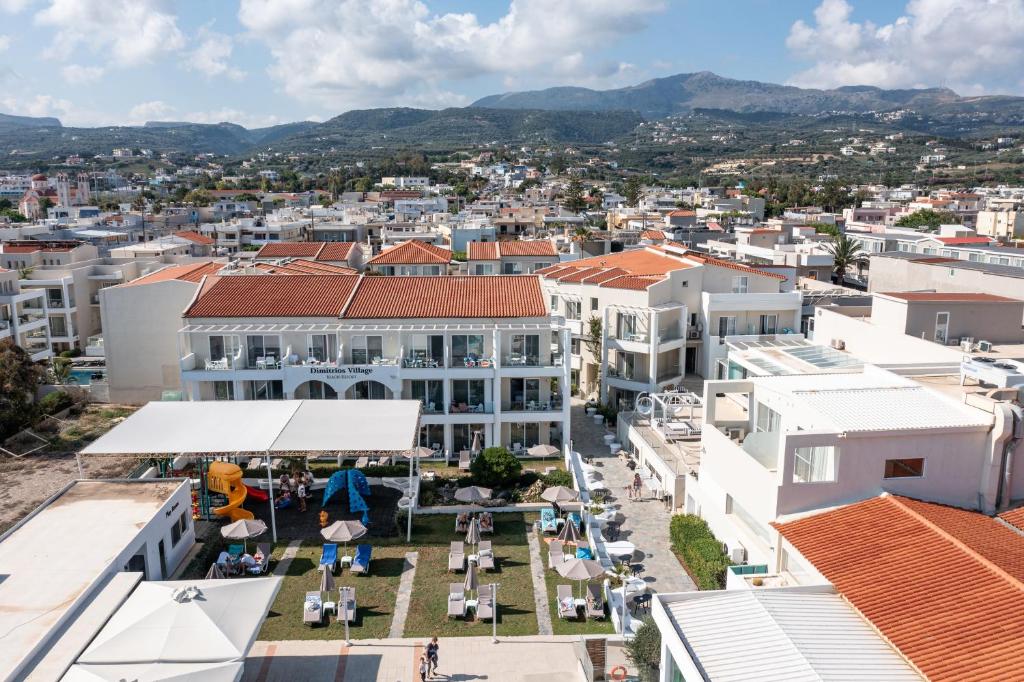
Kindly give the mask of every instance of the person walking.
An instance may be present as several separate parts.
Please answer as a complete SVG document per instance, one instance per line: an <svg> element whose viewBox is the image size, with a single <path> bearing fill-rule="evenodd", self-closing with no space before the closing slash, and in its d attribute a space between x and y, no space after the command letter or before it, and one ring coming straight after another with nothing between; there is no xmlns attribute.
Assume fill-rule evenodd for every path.
<svg viewBox="0 0 1024 682"><path fill-rule="evenodd" d="M305 482L300 480L297 487L297 493L299 509L300 512L306 512L306 504L307 488Z"/></svg>
<svg viewBox="0 0 1024 682"><path fill-rule="evenodd" d="M628 484L625 488L627 495L628 499L632 500L633 498L633 486Z"/></svg>
<svg viewBox="0 0 1024 682"><path fill-rule="evenodd" d="M431 676L437 675L439 645L437 636L434 636L426 647L426 653L430 669Z"/></svg>
<svg viewBox="0 0 1024 682"><path fill-rule="evenodd" d="M639 473L635 473L633 481L634 494L637 499L641 498L642 483L641 478Z"/></svg>
<svg viewBox="0 0 1024 682"><path fill-rule="evenodd" d="M424 654L420 657L418 670L420 675L421 682L426 682L429 670L429 666L428 661L426 654Z"/></svg>

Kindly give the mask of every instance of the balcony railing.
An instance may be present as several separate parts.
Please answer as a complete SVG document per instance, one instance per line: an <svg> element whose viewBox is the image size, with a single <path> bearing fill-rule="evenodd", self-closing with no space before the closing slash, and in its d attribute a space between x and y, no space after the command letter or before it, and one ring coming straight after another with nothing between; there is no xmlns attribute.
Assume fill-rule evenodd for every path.
<svg viewBox="0 0 1024 682"><path fill-rule="evenodd" d="M620 369L613 367L609 367L607 371L607 375L612 378L614 378L638 382L649 382L649 377L645 372L627 369Z"/></svg>
<svg viewBox="0 0 1024 682"><path fill-rule="evenodd" d="M659 331L658 338L659 342L663 343L677 340L683 337L680 328L671 328L663 331Z"/></svg>
<svg viewBox="0 0 1024 682"><path fill-rule="evenodd" d="M452 356L449 367L453 368L489 368L495 366L493 357L487 356L465 355L467 356Z"/></svg>
<svg viewBox="0 0 1024 682"><path fill-rule="evenodd" d="M494 405L490 402L479 402L471 404L460 402L454 402L448 407L447 414L493 414L494 410Z"/></svg>
<svg viewBox="0 0 1024 682"><path fill-rule="evenodd" d="M629 342L644 343L648 343L650 339L649 333L645 331L627 332L618 333L620 332L613 330L609 334L610 339Z"/></svg>
<svg viewBox="0 0 1024 682"><path fill-rule="evenodd" d="M407 368L440 368L444 366L444 362L443 358L429 357L407 357L402 359L402 367Z"/></svg>
<svg viewBox="0 0 1024 682"><path fill-rule="evenodd" d="M544 401L537 400L523 401L522 400L514 401L503 401L502 406L502 411L515 412L561 411L562 407L562 402L558 400Z"/></svg>
<svg viewBox="0 0 1024 682"><path fill-rule="evenodd" d="M525 355L514 353L502 357L502 367L561 367L565 358L559 353L553 353L548 360L538 355Z"/></svg>

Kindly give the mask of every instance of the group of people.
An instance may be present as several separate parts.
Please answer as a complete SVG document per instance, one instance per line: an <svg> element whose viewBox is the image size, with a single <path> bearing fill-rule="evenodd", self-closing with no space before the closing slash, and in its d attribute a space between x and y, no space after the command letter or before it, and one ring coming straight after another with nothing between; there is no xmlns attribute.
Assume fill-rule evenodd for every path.
<svg viewBox="0 0 1024 682"><path fill-rule="evenodd" d="M626 486L626 492L629 499L642 499L642 481L639 473L634 473L634 477L631 484Z"/></svg>
<svg viewBox="0 0 1024 682"><path fill-rule="evenodd" d="M425 651L420 657L418 671L420 676L421 682L425 682L429 676L433 676L437 674L439 646L438 639L435 635L425 647Z"/></svg>
<svg viewBox="0 0 1024 682"><path fill-rule="evenodd" d="M264 558L263 554L258 547L254 555L244 553L237 557L233 557L226 551L221 551L216 562L222 569L229 574L235 573L239 574L246 573L262 564Z"/></svg>
<svg viewBox="0 0 1024 682"><path fill-rule="evenodd" d="M297 504L299 512L305 512L307 507L306 500L311 494L313 482L313 473L308 469L301 472L294 470L291 477L286 473L282 473L279 480L279 492L275 499L275 508L280 509L290 507L293 503Z"/></svg>

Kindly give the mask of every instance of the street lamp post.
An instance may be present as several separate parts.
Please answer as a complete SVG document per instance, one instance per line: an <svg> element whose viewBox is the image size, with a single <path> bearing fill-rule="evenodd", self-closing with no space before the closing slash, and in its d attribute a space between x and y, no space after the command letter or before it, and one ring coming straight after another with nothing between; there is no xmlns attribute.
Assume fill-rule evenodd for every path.
<svg viewBox="0 0 1024 682"><path fill-rule="evenodd" d="M492 639L493 643L498 643L496 628L497 628L498 610L498 604L497 593L500 583L491 583L491 591L493 603L492 622Z"/></svg>
<svg viewBox="0 0 1024 682"><path fill-rule="evenodd" d="M342 603L338 606L340 606L343 617L345 629L345 638L347 646L351 646L349 626L349 621L347 611L347 605L350 598L350 587L343 587L341 591Z"/></svg>

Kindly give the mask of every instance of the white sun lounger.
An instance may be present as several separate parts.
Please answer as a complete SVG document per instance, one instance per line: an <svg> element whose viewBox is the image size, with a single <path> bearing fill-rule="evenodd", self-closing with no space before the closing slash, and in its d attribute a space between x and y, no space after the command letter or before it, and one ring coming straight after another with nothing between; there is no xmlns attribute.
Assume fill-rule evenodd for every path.
<svg viewBox="0 0 1024 682"><path fill-rule="evenodd" d="M464 617L466 613L466 608L465 589L463 583L450 583L447 611L448 617Z"/></svg>

